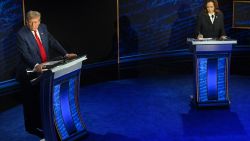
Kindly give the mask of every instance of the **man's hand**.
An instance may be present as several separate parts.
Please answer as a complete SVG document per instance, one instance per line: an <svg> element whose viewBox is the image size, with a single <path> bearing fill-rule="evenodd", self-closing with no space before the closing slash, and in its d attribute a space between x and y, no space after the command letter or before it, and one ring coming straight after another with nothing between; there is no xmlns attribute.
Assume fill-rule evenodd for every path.
<svg viewBox="0 0 250 141"><path fill-rule="evenodd" d="M200 33L197 37L198 40L202 40L203 39L203 35L201 34Z"/></svg>
<svg viewBox="0 0 250 141"><path fill-rule="evenodd" d="M43 69L45 69L45 68L44 64L37 64L36 66L35 64L34 70L35 72L42 73Z"/></svg>
<svg viewBox="0 0 250 141"><path fill-rule="evenodd" d="M70 60L73 59L77 58L77 54L71 53L65 55L66 59Z"/></svg>

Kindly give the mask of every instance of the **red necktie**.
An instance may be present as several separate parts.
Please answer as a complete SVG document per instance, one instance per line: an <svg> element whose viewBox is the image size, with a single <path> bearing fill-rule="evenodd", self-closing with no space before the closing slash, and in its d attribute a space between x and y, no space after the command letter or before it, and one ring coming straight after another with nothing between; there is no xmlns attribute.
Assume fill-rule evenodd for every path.
<svg viewBox="0 0 250 141"><path fill-rule="evenodd" d="M37 34L37 31L34 31L35 35L35 38L38 45L41 57L42 61L42 63L47 61L47 57L46 52L44 48L42 43Z"/></svg>

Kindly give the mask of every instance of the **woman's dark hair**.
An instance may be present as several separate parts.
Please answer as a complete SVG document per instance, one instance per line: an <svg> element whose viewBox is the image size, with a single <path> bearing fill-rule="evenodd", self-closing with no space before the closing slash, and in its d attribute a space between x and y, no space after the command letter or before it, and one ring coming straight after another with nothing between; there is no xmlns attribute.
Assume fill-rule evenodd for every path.
<svg viewBox="0 0 250 141"><path fill-rule="evenodd" d="M208 13L207 8L207 3L212 2L214 4L215 10L216 13L220 13L221 11L219 9L219 5L217 0L205 0L205 1L203 6L204 12Z"/></svg>

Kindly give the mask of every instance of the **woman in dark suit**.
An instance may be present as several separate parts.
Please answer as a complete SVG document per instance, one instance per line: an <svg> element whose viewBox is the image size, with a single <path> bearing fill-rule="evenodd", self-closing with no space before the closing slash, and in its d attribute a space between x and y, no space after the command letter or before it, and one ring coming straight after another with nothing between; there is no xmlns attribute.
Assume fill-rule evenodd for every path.
<svg viewBox="0 0 250 141"><path fill-rule="evenodd" d="M223 13L219 10L219 8L217 0L206 0L204 4L203 9L199 14L197 19L196 32L195 36L199 39L206 38L214 38L218 39L218 38L222 39L226 39L226 35L224 27L224 17Z"/></svg>

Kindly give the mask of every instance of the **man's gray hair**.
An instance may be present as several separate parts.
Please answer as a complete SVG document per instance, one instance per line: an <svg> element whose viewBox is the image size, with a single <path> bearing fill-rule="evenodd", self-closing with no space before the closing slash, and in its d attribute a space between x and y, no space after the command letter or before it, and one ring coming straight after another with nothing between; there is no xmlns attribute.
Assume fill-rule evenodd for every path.
<svg viewBox="0 0 250 141"><path fill-rule="evenodd" d="M36 11L33 11L31 10L27 12L26 16L26 20L29 21L31 19L39 17L40 19L41 15L40 12Z"/></svg>

